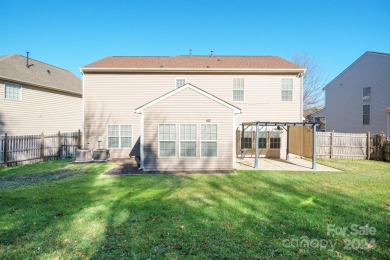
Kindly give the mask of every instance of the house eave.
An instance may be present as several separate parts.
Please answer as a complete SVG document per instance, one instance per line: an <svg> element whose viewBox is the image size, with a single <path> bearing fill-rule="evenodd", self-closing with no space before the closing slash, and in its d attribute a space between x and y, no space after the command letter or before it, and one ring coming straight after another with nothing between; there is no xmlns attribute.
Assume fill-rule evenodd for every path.
<svg viewBox="0 0 390 260"><path fill-rule="evenodd" d="M24 85L37 87L45 89L52 90L64 93L77 95L81 97L82 95L82 93L75 92L73 91L69 91L52 87L44 85L36 84L31 82L21 81L19 80L6 77L0 75L0 80L1 80L13 83L22 84Z"/></svg>
<svg viewBox="0 0 390 260"><path fill-rule="evenodd" d="M88 68L84 67L79 69L83 73L173 73L177 72L182 73L245 73L268 74L281 74L285 73L292 74L304 74L306 71L306 69L298 68L300 69L258 69L242 68L244 69L238 68Z"/></svg>

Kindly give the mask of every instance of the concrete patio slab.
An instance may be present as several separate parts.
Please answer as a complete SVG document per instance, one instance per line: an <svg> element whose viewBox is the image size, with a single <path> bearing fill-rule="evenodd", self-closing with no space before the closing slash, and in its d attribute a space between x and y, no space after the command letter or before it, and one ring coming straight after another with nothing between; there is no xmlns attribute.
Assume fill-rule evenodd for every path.
<svg viewBox="0 0 390 260"><path fill-rule="evenodd" d="M236 170L266 170L289 171L324 171L341 172L340 170L322 165L317 163L317 169L315 170L312 169L312 162L299 158L293 158L288 161L286 160L279 159L263 158L259 158L259 169L254 169L254 162L255 158L246 158L242 159L237 157L236 166Z"/></svg>

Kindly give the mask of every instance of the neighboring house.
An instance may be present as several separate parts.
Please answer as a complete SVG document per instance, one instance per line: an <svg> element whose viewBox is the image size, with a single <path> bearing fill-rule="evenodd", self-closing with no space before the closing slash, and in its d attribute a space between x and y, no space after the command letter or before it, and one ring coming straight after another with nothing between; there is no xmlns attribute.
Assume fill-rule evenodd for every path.
<svg viewBox="0 0 390 260"><path fill-rule="evenodd" d="M357 133L365 133L370 131L372 133L379 133L383 132L390 136L389 122L390 104L390 54L373 52L366 52L346 69L328 84L324 87L325 95L325 109L313 114L312 117L325 117L326 124L325 125L326 131L331 131Z"/></svg>
<svg viewBox="0 0 390 260"><path fill-rule="evenodd" d="M83 74L84 112L84 146L88 149L109 148L112 157L124 157L133 156L140 157L141 168L148 170L235 169L237 130L242 122L258 121L277 122L302 122L302 75L306 70L279 57L268 56L177 56L175 57L107 57L80 68ZM272 154L278 156L285 153L286 135L269 127L263 130L258 141L254 140L253 131L246 132L244 140L245 150L254 149L257 142L261 150L267 150L263 155Z"/></svg>
<svg viewBox="0 0 390 260"><path fill-rule="evenodd" d="M318 124L317 129L317 131L323 132L326 130L326 126L325 110L324 108L322 109L314 109L318 111L309 114L306 116L305 117L307 122L311 122L316 123Z"/></svg>
<svg viewBox="0 0 390 260"><path fill-rule="evenodd" d="M23 135L45 133L56 133L59 131L76 131L82 128L82 83L80 79L72 73L68 71L39 61L15 54L0 56L0 91L3 96L0 102L0 135Z"/></svg>

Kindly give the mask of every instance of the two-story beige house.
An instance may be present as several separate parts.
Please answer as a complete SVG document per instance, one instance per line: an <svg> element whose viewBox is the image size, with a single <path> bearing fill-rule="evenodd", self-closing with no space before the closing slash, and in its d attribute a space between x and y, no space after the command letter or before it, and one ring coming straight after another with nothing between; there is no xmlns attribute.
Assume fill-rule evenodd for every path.
<svg viewBox="0 0 390 260"><path fill-rule="evenodd" d="M108 148L112 157L124 157L133 156L140 157L141 167L146 170L234 169L237 152L237 130L242 122L258 121L281 122L302 122L302 86L305 69L281 58L272 56L189 56L168 57L107 57L80 68L83 74L84 146L89 149ZM276 150L277 158L285 147L285 133L271 128L262 130L258 141L254 140L252 131L245 132L244 145L245 149L253 149L256 144L266 152L261 155L276 154L269 151Z"/></svg>
<svg viewBox="0 0 390 260"><path fill-rule="evenodd" d="M0 135L24 135L46 133L69 132L73 132L82 128L82 82L78 77L69 71L39 61L15 54L10 55L0 56L0 93L2 93L0 100Z"/></svg>

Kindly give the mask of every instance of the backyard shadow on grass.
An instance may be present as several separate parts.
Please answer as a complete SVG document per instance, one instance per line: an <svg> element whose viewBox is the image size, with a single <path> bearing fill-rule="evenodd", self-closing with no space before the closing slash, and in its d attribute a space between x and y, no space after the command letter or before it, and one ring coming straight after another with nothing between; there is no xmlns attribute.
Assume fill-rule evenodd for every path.
<svg viewBox="0 0 390 260"><path fill-rule="evenodd" d="M134 190L113 201L107 221L107 227L98 250L94 253L93 258L119 257L144 258L156 258L160 257L173 258L195 257L206 258L272 258L276 257L311 258L338 257L367 258L386 258L385 241L377 240L374 248L367 250L349 250L344 248L346 239L376 239L376 236L345 237L327 233L327 224L343 227L355 224L362 226L368 224L377 228L382 235L388 231L383 222L377 217L382 208L361 201L356 208L358 199L339 192L324 193L313 190L298 189L304 182L290 184L282 181L277 181L269 175L263 177L260 172L245 176L200 176L206 180L196 179L201 183L195 183L192 176L144 176L135 178L148 178L149 188L145 190ZM333 249L329 243L326 248L320 248L314 244L310 246L293 246L290 242L303 237L309 241L324 239L337 244Z"/></svg>
<svg viewBox="0 0 390 260"><path fill-rule="evenodd" d="M95 173L104 171L110 167L105 165L89 165L77 166L77 170L73 171L64 167L69 166L68 161L55 161L51 162L16 167L22 172L25 168L27 173L6 178L13 179L13 185L24 186L19 189L9 188L0 189L0 253L5 259L9 258L44 257L53 258L58 257L57 252L69 252L68 258L78 257L73 251L75 244L71 239L67 238L65 230L71 226L78 217L82 211L94 205L102 196L88 196L95 189L90 185L100 176ZM31 174L27 170L42 167L44 172L47 164L51 165L52 173L43 173ZM17 168L8 168L7 171L12 170ZM75 236L80 235L76 231ZM50 182L46 182L49 178Z"/></svg>
<svg viewBox="0 0 390 260"><path fill-rule="evenodd" d="M370 258L384 259L390 257L385 245L389 231L385 208L336 189L324 189L321 184L312 185L310 179L296 177L299 173L240 172L236 175L153 175L124 177L120 176L102 176L101 173L115 166L114 164L79 164L80 171L88 169L88 174L75 176L41 185L30 185L17 190L0 189L0 224L1 229L0 244L0 254L5 258L91 258L99 259L112 258L226 258ZM343 227L355 224L362 226L369 224L377 229L377 235L356 237L327 234L327 224ZM297 246L285 243L294 239L301 241L304 236L307 240L324 239L337 243L333 251L329 244L327 248ZM369 250L348 250L344 248L346 239L376 239L375 247Z"/></svg>

